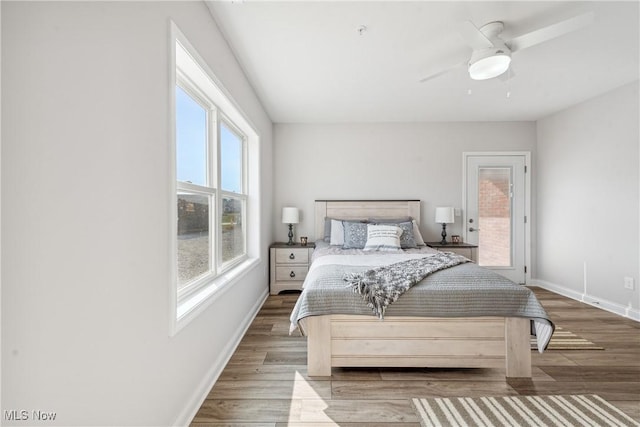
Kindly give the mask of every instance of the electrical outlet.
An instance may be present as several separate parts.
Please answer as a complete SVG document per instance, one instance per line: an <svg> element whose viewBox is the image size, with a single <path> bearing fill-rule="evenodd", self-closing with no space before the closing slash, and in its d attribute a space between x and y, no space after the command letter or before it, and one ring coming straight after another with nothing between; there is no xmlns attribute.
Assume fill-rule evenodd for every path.
<svg viewBox="0 0 640 427"><path fill-rule="evenodd" d="M634 281L633 277L624 277L624 287L625 289L634 290Z"/></svg>

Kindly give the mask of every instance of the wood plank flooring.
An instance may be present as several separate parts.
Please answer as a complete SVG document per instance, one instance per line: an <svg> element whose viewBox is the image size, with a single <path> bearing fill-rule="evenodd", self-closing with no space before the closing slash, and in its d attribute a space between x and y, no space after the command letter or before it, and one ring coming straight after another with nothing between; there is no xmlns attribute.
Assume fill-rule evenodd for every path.
<svg viewBox="0 0 640 427"><path fill-rule="evenodd" d="M555 350L542 353L532 352L533 376L531 380L505 380L503 369L419 369L333 368L331 378L308 377L306 370L306 340L302 336L288 336L289 316L298 293L270 296L262 308L233 356L192 422L193 426L231 426L262 427L301 426L308 427L349 426L420 427L410 403L412 397L429 397L573 394L597 394L615 405L636 420L640 422L640 324L636 322L538 288L533 288L540 301L556 324L602 346L606 350Z"/></svg>

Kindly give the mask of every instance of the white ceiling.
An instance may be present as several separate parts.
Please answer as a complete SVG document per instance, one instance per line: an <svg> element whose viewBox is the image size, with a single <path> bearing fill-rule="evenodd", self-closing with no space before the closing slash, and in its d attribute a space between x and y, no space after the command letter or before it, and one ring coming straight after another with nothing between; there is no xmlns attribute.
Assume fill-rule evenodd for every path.
<svg viewBox="0 0 640 427"><path fill-rule="evenodd" d="M277 123L471 121L536 120L639 78L639 2L557 2L510 1L492 2L316 1L208 1L208 6L272 120ZM469 20L479 27L491 21L504 21L505 27L502 37L507 39L589 11L594 11L595 21L586 28L515 53L512 58L513 77L506 81L495 79L480 81L470 80L465 65L424 83L418 81L423 77L470 56L471 50L456 31L460 23ZM362 24L367 28L361 35L358 29Z"/></svg>

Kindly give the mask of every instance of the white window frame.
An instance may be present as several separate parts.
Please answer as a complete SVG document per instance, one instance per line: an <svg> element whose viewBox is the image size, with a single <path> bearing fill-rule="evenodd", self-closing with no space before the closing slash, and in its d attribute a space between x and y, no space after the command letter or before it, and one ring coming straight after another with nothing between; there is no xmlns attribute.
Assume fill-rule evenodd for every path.
<svg viewBox="0 0 640 427"><path fill-rule="evenodd" d="M252 237L260 234L259 211L259 136L245 115L175 24L170 22L170 47L172 60L170 66L171 86L170 115L172 181L171 186L171 242L170 335L174 335L248 272L260 263L259 238ZM209 229L211 247L209 272L179 289L177 277L177 195L179 190L210 196ZM205 186L177 181L176 164L176 86L180 87L207 111L207 182ZM240 193L221 190L220 127L221 122L242 139L242 185ZM241 201L244 250L242 255L226 262L222 261L222 224L223 206L222 201L226 196Z"/></svg>
<svg viewBox="0 0 640 427"><path fill-rule="evenodd" d="M217 148L217 140L213 132L212 125L215 121L216 111L215 105L191 82L181 72L177 70L176 84L206 111L207 140L206 145L206 181L204 185L195 184L180 181L176 179L176 193L182 190L191 194L197 194L209 197L209 228L210 242L214 243L209 252L209 272L181 287L177 285L178 302L179 304L195 292L202 288L209 281L217 275L218 265L216 258L218 236L216 232L217 202L217 196L219 192L216 185L217 179L214 174L216 168L212 167Z"/></svg>

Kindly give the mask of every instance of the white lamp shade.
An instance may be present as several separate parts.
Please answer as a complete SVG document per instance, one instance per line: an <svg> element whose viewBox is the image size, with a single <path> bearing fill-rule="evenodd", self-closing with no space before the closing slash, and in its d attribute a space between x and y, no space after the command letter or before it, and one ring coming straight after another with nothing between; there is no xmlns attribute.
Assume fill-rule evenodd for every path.
<svg viewBox="0 0 640 427"><path fill-rule="evenodd" d="M293 207L283 207L282 212L282 223L289 224L295 224L299 223L299 212L297 208Z"/></svg>
<svg viewBox="0 0 640 427"><path fill-rule="evenodd" d="M435 223L454 223L454 207L437 207L435 215Z"/></svg>

